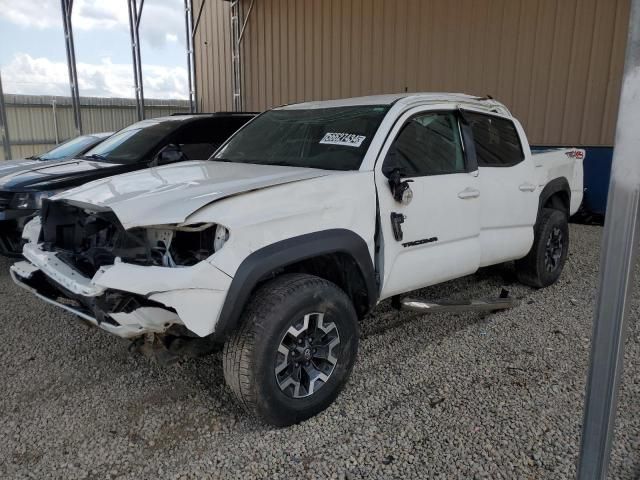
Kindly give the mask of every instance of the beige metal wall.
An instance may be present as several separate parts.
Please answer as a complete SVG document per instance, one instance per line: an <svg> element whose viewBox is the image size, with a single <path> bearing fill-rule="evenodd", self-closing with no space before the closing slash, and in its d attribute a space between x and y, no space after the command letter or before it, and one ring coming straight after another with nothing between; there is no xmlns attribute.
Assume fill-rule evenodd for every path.
<svg viewBox="0 0 640 480"><path fill-rule="evenodd" d="M276 105L298 101L406 91L457 91L480 95L489 94L504 102L524 124L533 144L612 145L630 8L630 0L256 0L242 43L244 109L261 110ZM206 110L229 109L231 105L230 17L228 1L207 1L196 43L200 105ZM251 0L240 0L245 16Z"/></svg>
<svg viewBox="0 0 640 480"><path fill-rule="evenodd" d="M75 130L72 107L70 97L40 96L5 94L8 130L13 158L21 158L42 153L56 146L56 121L58 128L58 143L69 139L75 136ZM84 133L116 131L137 121L135 99L113 98L81 97L81 111ZM189 111L188 100L167 100L145 99L145 112L146 118L156 117ZM0 144L0 160L4 160L4 153ZM55 100L55 121L53 104Z"/></svg>
<svg viewBox="0 0 640 480"><path fill-rule="evenodd" d="M202 111L233 111L232 88L232 65L230 19L230 5L228 1L214 0L193 0L194 17L197 15L203 2L204 6L194 41L196 61L195 67L196 75L198 109Z"/></svg>

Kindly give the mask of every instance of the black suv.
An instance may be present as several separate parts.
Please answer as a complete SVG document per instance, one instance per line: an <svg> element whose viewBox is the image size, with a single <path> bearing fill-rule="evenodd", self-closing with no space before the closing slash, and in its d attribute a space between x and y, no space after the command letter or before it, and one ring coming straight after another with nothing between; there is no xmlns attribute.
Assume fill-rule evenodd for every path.
<svg viewBox="0 0 640 480"><path fill-rule="evenodd" d="M0 254L8 256L19 256L21 252L21 233L25 223L38 213L43 198L47 198L67 189L81 185L93 180L160 165L189 160L203 160L209 158L220 145L237 130L256 115L251 113L213 113L192 115L176 115L145 120L133 124L117 132L80 157L64 161L52 161L34 164L32 168L0 176Z"/></svg>

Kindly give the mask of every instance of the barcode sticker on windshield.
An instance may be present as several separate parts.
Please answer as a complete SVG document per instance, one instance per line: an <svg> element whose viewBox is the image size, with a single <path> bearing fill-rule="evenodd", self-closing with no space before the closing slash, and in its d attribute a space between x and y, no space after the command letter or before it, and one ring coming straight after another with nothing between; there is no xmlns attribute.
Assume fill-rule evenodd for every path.
<svg viewBox="0 0 640 480"><path fill-rule="evenodd" d="M348 146L358 148L356 147L360 147L366 138L365 136L358 135L354 134L344 133L333 133L329 132L320 140L319 144L337 145Z"/></svg>

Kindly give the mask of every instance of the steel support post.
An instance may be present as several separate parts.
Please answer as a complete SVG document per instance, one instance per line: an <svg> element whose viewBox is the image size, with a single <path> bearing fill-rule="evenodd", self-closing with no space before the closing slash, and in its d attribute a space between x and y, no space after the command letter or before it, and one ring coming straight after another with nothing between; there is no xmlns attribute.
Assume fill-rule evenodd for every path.
<svg viewBox="0 0 640 480"><path fill-rule="evenodd" d="M5 104L3 91L2 84L1 73L0 76L0 135L2 139L2 142L5 160L9 160L12 159L10 138L9 138Z"/></svg>
<svg viewBox="0 0 640 480"><path fill-rule="evenodd" d="M54 132L56 145L60 143L59 134L58 122L57 115L57 108L56 101L54 98L52 101L52 115L54 127Z"/></svg>
<svg viewBox="0 0 640 480"><path fill-rule="evenodd" d="M235 0L231 5L231 28L232 64L232 83L233 105L234 111L242 111L242 100L241 77L240 44L240 11L239 0Z"/></svg>
<svg viewBox="0 0 640 480"><path fill-rule="evenodd" d="M185 29L186 41L187 61L188 83L188 89L190 113L195 113L197 108L196 92L195 91L195 63L194 40L195 35L193 13L193 0L184 0L185 16ZM201 7L205 4L202 0Z"/></svg>
<svg viewBox="0 0 640 480"><path fill-rule="evenodd" d="M75 128L77 136L83 133L81 117L79 92L74 41L73 36L72 20L73 0L61 0L62 13L66 52L72 103Z"/></svg>
<svg viewBox="0 0 640 480"><path fill-rule="evenodd" d="M196 67L195 44L195 36L197 32L203 10L206 0L201 0L197 16L194 23L193 11L193 0L185 0L185 18L186 26L187 48L187 57L189 72L189 90L190 108L193 114L199 111L197 100L197 84Z"/></svg>
<svg viewBox="0 0 640 480"><path fill-rule="evenodd" d="M605 479L607 475L614 432L618 391L622 372L627 319L638 242L640 190L640 134L637 129L640 122L640 0L632 0L631 5L629 32L617 125L613 160L601 254L599 288L594 318L589 374L587 382L578 475L579 480Z"/></svg>
<svg viewBox="0 0 640 480"><path fill-rule="evenodd" d="M144 0L140 0L140 6L137 5L137 0L128 0L128 8L131 43L134 79L134 86L137 112L138 120L142 120L145 118L144 103L144 96L140 47L139 29Z"/></svg>

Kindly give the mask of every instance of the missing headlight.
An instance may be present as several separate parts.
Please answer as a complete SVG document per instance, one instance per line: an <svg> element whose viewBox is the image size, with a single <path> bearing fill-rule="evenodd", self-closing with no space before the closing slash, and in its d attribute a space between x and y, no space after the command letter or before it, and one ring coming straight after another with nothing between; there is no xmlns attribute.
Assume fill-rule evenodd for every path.
<svg viewBox="0 0 640 480"><path fill-rule="evenodd" d="M227 229L220 225L208 225L198 226L194 225L177 229L173 233L173 237L168 246L168 250L171 260L178 266L190 266L205 260L218 250L220 250L229 237L229 233ZM166 263L166 257L163 263L167 266L175 266Z"/></svg>

